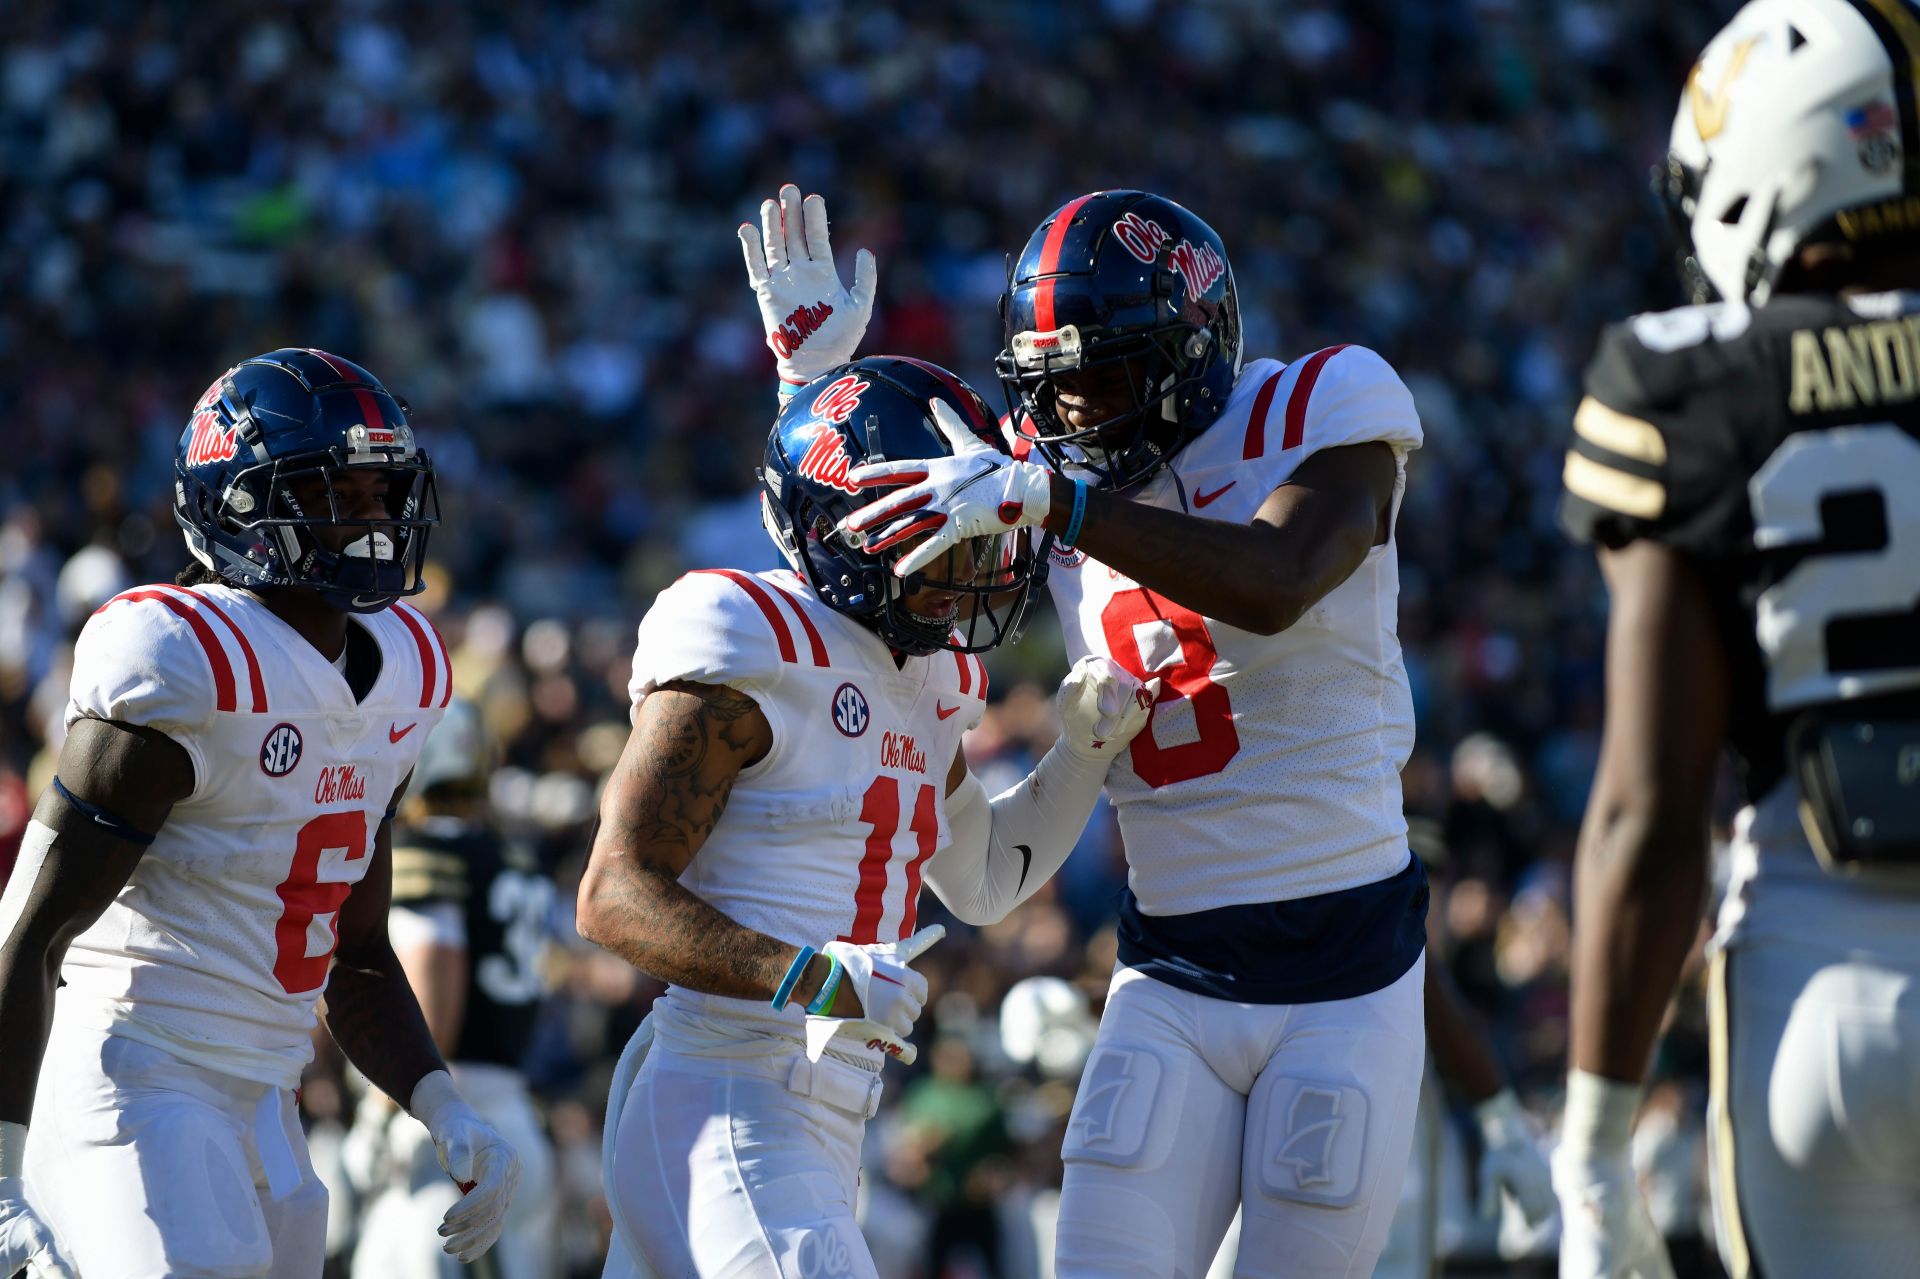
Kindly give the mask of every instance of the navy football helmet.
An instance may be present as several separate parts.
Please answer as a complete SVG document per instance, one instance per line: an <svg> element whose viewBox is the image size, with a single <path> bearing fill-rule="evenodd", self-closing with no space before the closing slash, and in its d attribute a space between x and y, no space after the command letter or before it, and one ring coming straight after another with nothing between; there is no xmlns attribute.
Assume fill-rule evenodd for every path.
<svg viewBox="0 0 1920 1279"><path fill-rule="evenodd" d="M953 452L927 407L935 397L951 405L981 440L1004 452L996 421L982 398L955 375L933 364L904 356L872 356L835 367L798 391L783 408L771 431L760 476L764 525L790 564L827 605L868 625L895 650L920 656L936 651L981 652L1016 638L1036 587L1044 581L1052 534L1025 528L966 542L922 572L897 578L892 566L913 542L877 555L863 551L857 541L834 530L841 519L892 491L854 488L847 476L852 467L868 462L947 456ZM929 587L953 597L939 615L921 615L908 608L908 598Z"/></svg>
<svg viewBox="0 0 1920 1279"><path fill-rule="evenodd" d="M177 444L174 513L194 557L221 580L245 588L294 587L314 590L343 612L372 613L423 589L422 569L429 530L440 520L432 463L416 443L402 403L360 365L321 351L285 347L244 361L217 378L200 399ZM345 472L377 467L389 475L385 518L355 518L343 512L335 480ZM320 530L346 530L345 538L318 539Z"/></svg>
<svg viewBox="0 0 1920 1279"><path fill-rule="evenodd" d="M1213 423L1224 407L1242 366L1242 334L1234 281L1222 240L1203 220L1170 199L1134 190L1100 191L1071 200L1041 223L1011 266L1008 291L1001 301L1007 344L995 364L1008 397L1011 418L1056 468L1073 467L1107 490L1125 489L1148 478L1187 441ZM1100 368L1124 369L1133 393L1130 410L1082 429L1069 428L1056 409L1056 376Z"/></svg>

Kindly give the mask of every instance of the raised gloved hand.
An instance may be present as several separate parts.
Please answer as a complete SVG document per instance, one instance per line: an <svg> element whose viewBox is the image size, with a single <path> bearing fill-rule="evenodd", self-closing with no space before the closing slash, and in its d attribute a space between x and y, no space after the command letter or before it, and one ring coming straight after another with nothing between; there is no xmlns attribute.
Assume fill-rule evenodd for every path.
<svg viewBox="0 0 1920 1279"><path fill-rule="evenodd" d="M438 1232L445 1240L444 1251L469 1264L496 1243L521 1174L519 1156L500 1134L482 1118L460 1094L446 1071L433 1071L416 1084L408 1110L428 1128L440 1165L463 1191L463 1198L448 1209Z"/></svg>
<svg viewBox="0 0 1920 1279"><path fill-rule="evenodd" d="M1483 1152L1479 1167L1479 1205L1482 1216L1498 1219L1502 1192L1513 1197L1529 1226L1537 1226L1553 1214L1556 1204L1552 1174L1532 1122L1510 1087L1505 1088L1473 1108L1474 1119L1482 1137Z"/></svg>
<svg viewBox="0 0 1920 1279"><path fill-rule="evenodd" d="M1111 659L1100 655L1088 655L1077 661L1062 682L1058 696L1063 725L1060 744L1082 758L1106 760L1115 757L1148 722L1162 683L1157 677L1144 683Z"/></svg>
<svg viewBox="0 0 1920 1279"><path fill-rule="evenodd" d="M1663 1238L1653 1222L1626 1150L1608 1154L1574 1150L1563 1145L1552 1158L1552 1176L1561 1211L1560 1270L1561 1279L1675 1279Z"/></svg>
<svg viewBox="0 0 1920 1279"><path fill-rule="evenodd" d="M932 418L955 451L952 456L864 464L851 469L848 480L860 489L907 486L843 518L837 529L869 553L878 553L923 533L932 535L895 565L896 576L905 577L936 561L957 543L972 538L1002 534L1016 527L1041 525L1051 509L1051 474L1042 466L1016 460L979 439L945 400L930 400Z"/></svg>
<svg viewBox="0 0 1920 1279"><path fill-rule="evenodd" d="M774 351L783 394L789 394L833 367L851 360L869 322L875 294L876 261L866 248L856 253L853 289L844 288L833 262L824 197L817 194L802 198L796 185L782 185L777 200L762 201L760 228L744 222L739 229L749 282L757 299L769 347Z"/></svg>
<svg viewBox="0 0 1920 1279"><path fill-rule="evenodd" d="M34 1279L73 1279L76 1270L60 1251L51 1227L36 1214L27 1200L21 1175L27 1135L26 1126L13 1122L0 1122L0 1276L11 1276L24 1267Z"/></svg>

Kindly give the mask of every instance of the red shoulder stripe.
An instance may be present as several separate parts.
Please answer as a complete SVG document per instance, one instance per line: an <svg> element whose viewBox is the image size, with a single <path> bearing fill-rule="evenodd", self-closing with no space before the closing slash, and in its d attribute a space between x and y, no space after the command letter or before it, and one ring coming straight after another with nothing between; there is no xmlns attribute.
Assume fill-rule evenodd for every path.
<svg viewBox="0 0 1920 1279"><path fill-rule="evenodd" d="M782 589L771 592L782 599L797 618L809 641L813 663L817 667L827 668L830 664L828 652L821 635L801 604L790 594Z"/></svg>
<svg viewBox="0 0 1920 1279"><path fill-rule="evenodd" d="M1063 208L1051 227L1042 247L1041 259L1037 266L1036 275L1040 277L1035 296L1035 324L1037 332L1050 332L1056 328L1054 302L1055 280L1054 276L1065 237L1079 209L1091 198L1091 193L1080 197Z"/></svg>
<svg viewBox="0 0 1920 1279"><path fill-rule="evenodd" d="M973 660L978 670L979 681L978 698L984 702L987 698L988 688L988 677L987 670L982 659L976 655Z"/></svg>
<svg viewBox="0 0 1920 1279"><path fill-rule="evenodd" d="M967 655L955 651L954 656L958 670L959 690L961 694L968 694L971 689L972 677Z"/></svg>
<svg viewBox="0 0 1920 1279"><path fill-rule="evenodd" d="M782 658L785 662L798 664L797 652L791 632L774 602L762 585L746 574L732 569L707 569L694 572L716 574L727 578L747 593L754 601L774 631Z"/></svg>
<svg viewBox="0 0 1920 1279"><path fill-rule="evenodd" d="M437 682L437 669L432 645L423 626L412 609L396 601L392 610L412 635L415 642L423 674L423 686L419 704L422 709L432 706Z"/></svg>
<svg viewBox="0 0 1920 1279"><path fill-rule="evenodd" d="M188 595L211 611L225 626L238 642L248 667L252 714L264 713L269 709L264 685L263 670L246 636L223 609L210 597L190 588L172 588ZM158 589L170 589L163 586Z"/></svg>
<svg viewBox="0 0 1920 1279"><path fill-rule="evenodd" d="M1264 434L1266 421L1280 381L1285 372L1284 368L1269 377L1258 393L1249 416L1243 449L1243 460L1251 460L1262 456L1265 447Z"/></svg>
<svg viewBox="0 0 1920 1279"><path fill-rule="evenodd" d="M1297 447L1303 443L1307 409L1313 388L1322 369L1331 358L1351 344L1338 344L1316 352L1308 358L1291 392L1286 411L1283 450Z"/></svg>
<svg viewBox="0 0 1920 1279"><path fill-rule="evenodd" d="M216 634L194 605L157 588L144 588L123 593L107 601L98 611L103 611L114 603L156 600L187 622L205 652L213 677L217 711L237 712L236 687L230 661Z"/></svg>
<svg viewBox="0 0 1920 1279"><path fill-rule="evenodd" d="M421 622L430 637L439 659L439 668L444 674L445 681L438 705L444 709L450 702L453 691L453 683L450 657L443 637L431 617L415 606L396 601L395 608L406 610Z"/></svg>

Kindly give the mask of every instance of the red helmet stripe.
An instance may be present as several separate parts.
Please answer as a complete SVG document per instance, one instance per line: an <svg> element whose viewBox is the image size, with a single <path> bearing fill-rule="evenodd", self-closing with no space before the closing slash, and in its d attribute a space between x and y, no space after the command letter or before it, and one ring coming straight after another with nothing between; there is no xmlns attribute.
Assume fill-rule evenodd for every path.
<svg viewBox="0 0 1920 1279"><path fill-rule="evenodd" d="M978 396L970 391L954 374L937 365L914 357L898 356L893 358L915 366L933 377L944 386L955 401L964 408L976 429L991 434L992 424L990 418L984 417Z"/></svg>
<svg viewBox="0 0 1920 1279"><path fill-rule="evenodd" d="M344 382L357 383L353 391L361 410L363 423L369 430L386 429L387 424L377 399L365 386L361 378L345 367L340 359L324 351L311 348L304 348L309 353L326 362Z"/></svg>
<svg viewBox="0 0 1920 1279"><path fill-rule="evenodd" d="M1055 280L1051 277L1057 268L1063 242L1077 212L1096 193L1090 193L1074 200L1064 207L1056 217L1043 244L1041 257L1036 274L1041 277L1035 296L1035 331L1046 332L1056 329L1054 302Z"/></svg>

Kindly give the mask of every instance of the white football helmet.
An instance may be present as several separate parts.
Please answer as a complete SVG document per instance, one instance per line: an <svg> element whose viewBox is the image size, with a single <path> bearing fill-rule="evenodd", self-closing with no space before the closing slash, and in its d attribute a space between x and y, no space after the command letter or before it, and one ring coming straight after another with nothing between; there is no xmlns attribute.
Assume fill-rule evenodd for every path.
<svg viewBox="0 0 1920 1279"><path fill-rule="evenodd" d="M1907 0L1752 0L1710 41L1689 76L1672 128L1669 157L1655 179L1691 251L1683 269L1698 300L1766 301L1782 267L1802 245L1816 236L1854 242L1884 233L1920 233L1920 208L1906 203L1920 192L1920 118L1915 99L1915 65L1920 56L1920 7Z"/></svg>

